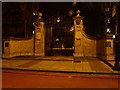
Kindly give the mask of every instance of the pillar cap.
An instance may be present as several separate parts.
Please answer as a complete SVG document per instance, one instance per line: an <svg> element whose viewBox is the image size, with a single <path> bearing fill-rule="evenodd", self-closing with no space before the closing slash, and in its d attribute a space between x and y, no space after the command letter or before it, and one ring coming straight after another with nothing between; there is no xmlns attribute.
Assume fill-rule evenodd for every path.
<svg viewBox="0 0 120 90"><path fill-rule="evenodd" d="M81 11L79 10L76 11L77 15L78 16L76 16L72 19L76 19L74 20L79 19L83 19L85 17L81 16L80 15Z"/></svg>
<svg viewBox="0 0 120 90"><path fill-rule="evenodd" d="M80 17L80 12L82 11L78 10L76 12L78 17L79 15Z"/></svg>

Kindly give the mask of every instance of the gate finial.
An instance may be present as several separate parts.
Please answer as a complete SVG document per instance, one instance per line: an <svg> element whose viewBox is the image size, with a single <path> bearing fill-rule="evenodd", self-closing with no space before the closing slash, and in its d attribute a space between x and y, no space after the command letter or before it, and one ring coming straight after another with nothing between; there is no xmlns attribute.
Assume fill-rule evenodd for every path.
<svg viewBox="0 0 120 90"><path fill-rule="evenodd" d="M78 17L79 15L80 17L80 10L78 10L76 12Z"/></svg>

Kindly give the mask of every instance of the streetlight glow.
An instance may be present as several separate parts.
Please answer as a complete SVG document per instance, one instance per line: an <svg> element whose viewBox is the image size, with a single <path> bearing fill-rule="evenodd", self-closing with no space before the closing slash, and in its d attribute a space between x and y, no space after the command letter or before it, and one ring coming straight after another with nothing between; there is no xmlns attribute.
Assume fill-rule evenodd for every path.
<svg viewBox="0 0 120 90"><path fill-rule="evenodd" d="M107 32L110 33L110 28L107 28Z"/></svg>
<svg viewBox="0 0 120 90"><path fill-rule="evenodd" d="M113 35L114 40L115 39L115 35Z"/></svg>
<svg viewBox="0 0 120 90"><path fill-rule="evenodd" d="M74 31L74 27L71 27L70 31L72 31L70 32Z"/></svg>
<svg viewBox="0 0 120 90"><path fill-rule="evenodd" d="M37 12L33 12L33 16L37 15Z"/></svg>
<svg viewBox="0 0 120 90"><path fill-rule="evenodd" d="M61 22L60 21L60 17L57 18L57 23Z"/></svg>
<svg viewBox="0 0 120 90"><path fill-rule="evenodd" d="M59 41L59 38L57 38L56 41Z"/></svg>
<svg viewBox="0 0 120 90"><path fill-rule="evenodd" d="M32 33L35 34L34 30L33 29Z"/></svg>
<svg viewBox="0 0 120 90"><path fill-rule="evenodd" d="M33 21L33 26L35 26L35 23Z"/></svg>
<svg viewBox="0 0 120 90"><path fill-rule="evenodd" d="M33 13L34 17L36 14L34 11Z"/></svg>

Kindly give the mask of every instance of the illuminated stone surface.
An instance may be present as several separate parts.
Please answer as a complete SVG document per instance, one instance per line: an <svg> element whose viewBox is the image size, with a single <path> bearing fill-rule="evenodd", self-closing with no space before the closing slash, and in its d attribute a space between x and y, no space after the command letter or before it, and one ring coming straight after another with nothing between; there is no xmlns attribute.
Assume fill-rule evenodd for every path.
<svg viewBox="0 0 120 90"><path fill-rule="evenodd" d="M39 21L38 19L39 23L38 25L35 25L35 56L43 56L45 55L44 51L45 52L44 46L45 48L44 34L44 22L41 21L41 17L42 15L43 14L39 13Z"/></svg>

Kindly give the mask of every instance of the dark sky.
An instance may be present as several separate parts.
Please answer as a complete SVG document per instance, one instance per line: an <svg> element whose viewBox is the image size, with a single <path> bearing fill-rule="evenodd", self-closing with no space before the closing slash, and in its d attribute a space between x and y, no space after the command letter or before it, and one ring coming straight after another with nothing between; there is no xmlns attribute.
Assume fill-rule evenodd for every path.
<svg viewBox="0 0 120 90"><path fill-rule="evenodd" d="M69 19L73 21L72 17L76 16L76 10L78 10L78 8L81 12L81 16L82 16L86 17L84 19L84 27L89 34L94 34L99 31L105 28L103 27L104 23L104 3L99 3L95 2L97 3L89 2L77 2L77 4L75 5L73 5L73 2L40 2L38 3L37 3L34 9L34 11L35 9L36 11L39 6L39 10L43 13L42 19L43 18L45 22L52 18L52 17L56 17L61 16L59 17L64 17L63 22L67 21L66 22L66 24L70 22L66 20L68 20ZM12 16L14 20L14 17L19 13L18 17L17 18L17 19L15 20L19 21L21 20L16 20L18 19L20 19L20 14L23 13L20 9L19 3L11 3L7 2L9 3L3 3L3 21L7 16L8 20L12 19ZM29 17L32 13L32 8L31 10L30 5L33 5L31 4L26 2L27 7L26 5L26 10L24 10L24 15L27 19L27 20L31 19ZM69 16L68 14L70 10L74 10L72 11L74 12L72 16ZM14 11L18 11L12 14L10 13ZM24 3L22 4L21 5L25 6L23 4L26 4Z"/></svg>
<svg viewBox="0 0 120 90"><path fill-rule="evenodd" d="M67 15L69 14L67 13L71 10L75 11L73 12L76 13L76 10L79 10L77 9L81 10L81 15L88 16L91 14L96 14L96 12L103 13L103 7L101 7L105 4L99 3L85 2L86 3L80 2L78 2L74 7L72 2L49 2L45 3L40 3L40 6L38 6L42 9L40 10L45 14L43 15L49 16L58 14Z"/></svg>
<svg viewBox="0 0 120 90"><path fill-rule="evenodd" d="M60 16L65 17L64 20L65 22L67 19L68 18L74 18L72 17L76 16L76 10L80 10L81 12L81 14L80 15L85 17L84 22L84 27L89 34L94 34L98 32L103 29L104 29L104 7L105 3L97 2L93 3L95 2L77 2L76 5L73 5L73 2L44 2L46 3L42 2L44 3L39 3L39 7L41 11L43 14L44 21L45 19L46 21L53 17L54 15L55 17ZM74 10L72 11L74 12L72 16L70 17L68 14L70 10Z"/></svg>

